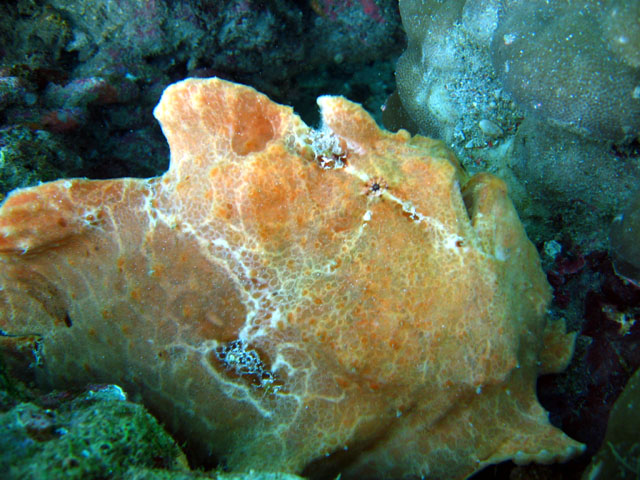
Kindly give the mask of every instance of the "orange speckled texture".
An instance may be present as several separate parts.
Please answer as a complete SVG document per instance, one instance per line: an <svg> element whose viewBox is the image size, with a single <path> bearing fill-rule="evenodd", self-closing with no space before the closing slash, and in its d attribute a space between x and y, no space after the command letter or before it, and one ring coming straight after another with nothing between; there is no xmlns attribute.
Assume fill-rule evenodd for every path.
<svg viewBox="0 0 640 480"><path fill-rule="evenodd" d="M89 382L116 382L141 401L196 453L215 456L233 470L287 471L319 477L342 473L342 478L426 476L431 479L462 479L488 464L511 458L520 463L563 461L583 448L550 424L534 393L538 374L563 369L572 354L573 336L564 333L564 325L549 324L544 313L551 295L534 246L529 242L501 180L485 173L468 179L453 155L438 141L380 130L361 107L337 96L319 98L324 124L318 131L308 127L291 111L252 89L217 79L190 79L167 87L155 112L171 147L171 168L158 179L63 180L11 193L0 210L0 327L6 334L0 343L11 366L29 368L42 385L64 388Z"/></svg>

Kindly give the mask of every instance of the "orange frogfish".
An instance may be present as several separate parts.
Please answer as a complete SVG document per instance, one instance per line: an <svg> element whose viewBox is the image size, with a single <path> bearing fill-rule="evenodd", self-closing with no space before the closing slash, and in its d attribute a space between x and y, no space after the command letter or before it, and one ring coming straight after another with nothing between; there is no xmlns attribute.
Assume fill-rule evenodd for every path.
<svg viewBox="0 0 640 480"><path fill-rule="evenodd" d="M275 103L251 88L214 78L185 80L167 88L154 112L171 147L171 164L166 174L156 178L106 180L66 179L12 192L0 209L0 348L9 369L27 374L42 388L70 388L91 382L116 383L149 408L195 457L215 459L233 471L282 471L322 478L396 478L463 479L486 465L512 458L517 463L563 461L582 451L583 446L551 425L535 394L536 377L565 368L572 354L574 335L566 334L563 322L552 322L544 315L551 295L534 246L529 242L502 181L487 173L468 177L452 153L440 141L381 130L361 107L341 97L319 97L323 126L311 129L289 108Z"/></svg>

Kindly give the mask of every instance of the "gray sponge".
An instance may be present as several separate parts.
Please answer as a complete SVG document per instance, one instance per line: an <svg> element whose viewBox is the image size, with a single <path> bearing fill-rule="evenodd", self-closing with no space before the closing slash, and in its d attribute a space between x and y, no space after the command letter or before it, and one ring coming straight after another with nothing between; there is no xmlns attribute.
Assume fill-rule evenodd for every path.
<svg viewBox="0 0 640 480"><path fill-rule="evenodd" d="M546 0L510 0L505 3L491 46L492 61L507 88L522 108L541 117L554 124L591 138L617 142L624 142L637 137L640 129L640 4L635 0L607 0L600 2L589 0L547 2Z"/></svg>

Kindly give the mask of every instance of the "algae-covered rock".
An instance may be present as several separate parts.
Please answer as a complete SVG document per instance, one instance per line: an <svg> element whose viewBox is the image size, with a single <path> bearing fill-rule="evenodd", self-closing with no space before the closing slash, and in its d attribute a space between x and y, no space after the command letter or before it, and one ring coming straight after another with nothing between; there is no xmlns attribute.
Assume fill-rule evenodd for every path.
<svg viewBox="0 0 640 480"><path fill-rule="evenodd" d="M73 33L65 17L41 1L20 1L16 2L1 2L0 7L0 56L3 65L20 64L25 64L32 67L52 67L62 60L65 55L65 45L72 37Z"/></svg>
<svg viewBox="0 0 640 480"><path fill-rule="evenodd" d="M64 403L55 410L44 408L34 403L21 403L0 416L0 477L4 479L85 479L119 478L133 466L174 468L178 466L179 449L173 440L150 414L140 405L126 401L118 386L100 387L68 403Z"/></svg>
<svg viewBox="0 0 640 480"><path fill-rule="evenodd" d="M222 473L220 469L210 471L190 470L184 455L173 440L150 414L141 405L127 401L124 391L117 385L93 384L80 391L52 391L45 394L10 374L4 358L0 358L0 479L5 480L93 479L147 480L304 480L296 475L274 472L249 471L245 473Z"/></svg>
<svg viewBox="0 0 640 480"><path fill-rule="evenodd" d="M76 173L82 164L82 160L62 144L54 134L41 130L34 131L24 126L14 126L0 129L0 198L13 189L36 185L41 182L50 181Z"/></svg>

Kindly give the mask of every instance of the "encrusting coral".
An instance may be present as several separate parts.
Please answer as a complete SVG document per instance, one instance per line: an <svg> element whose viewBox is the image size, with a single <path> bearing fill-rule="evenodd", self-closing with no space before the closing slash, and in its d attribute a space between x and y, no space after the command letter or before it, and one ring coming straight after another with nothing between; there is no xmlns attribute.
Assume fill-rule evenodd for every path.
<svg viewBox="0 0 640 480"><path fill-rule="evenodd" d="M42 386L67 387L92 382L117 383L144 402L193 451L222 460L230 469L299 472L316 477L342 472L342 478L424 476L431 478L464 478L485 465L511 458L520 463L562 461L583 448L550 424L534 393L537 375L564 368L572 353L574 336L565 334L562 322L548 323L544 313L551 294L534 247L528 240L501 181L485 173L468 179L453 155L439 142L419 136L382 131L361 107L340 97L320 97L324 127L311 130L289 108L275 104L256 90L217 79L190 79L168 87L155 111L171 148L171 166L163 176L149 179L63 180L12 192L0 210L0 346L11 369L31 371Z"/></svg>

